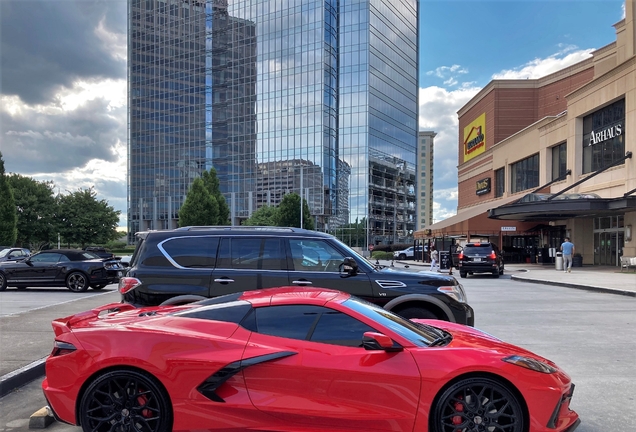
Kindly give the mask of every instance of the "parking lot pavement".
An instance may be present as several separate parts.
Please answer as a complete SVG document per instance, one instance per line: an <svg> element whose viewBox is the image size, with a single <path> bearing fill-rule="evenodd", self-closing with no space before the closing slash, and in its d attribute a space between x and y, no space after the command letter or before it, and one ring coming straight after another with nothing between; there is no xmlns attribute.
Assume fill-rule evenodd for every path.
<svg viewBox="0 0 636 432"><path fill-rule="evenodd" d="M120 301L120 296L114 284L99 292L89 296L63 301L46 306L4 316L0 316L0 367L0 397L21 386L44 373L44 366L43 359L50 354L53 346L54 336L50 321L54 319L67 316L105 304Z"/></svg>

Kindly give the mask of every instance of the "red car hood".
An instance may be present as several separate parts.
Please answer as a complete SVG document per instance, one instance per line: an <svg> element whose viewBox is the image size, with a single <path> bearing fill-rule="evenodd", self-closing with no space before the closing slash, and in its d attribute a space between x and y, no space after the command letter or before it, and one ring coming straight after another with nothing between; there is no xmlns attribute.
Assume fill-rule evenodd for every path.
<svg viewBox="0 0 636 432"><path fill-rule="evenodd" d="M413 321L434 326L434 327L442 329L448 332L453 336L453 340L444 348L464 348L479 349L508 356L509 355L518 355L525 356L537 359L556 367L553 362L525 349L503 341L487 333L476 328L449 322L437 320L430 320L414 319Z"/></svg>

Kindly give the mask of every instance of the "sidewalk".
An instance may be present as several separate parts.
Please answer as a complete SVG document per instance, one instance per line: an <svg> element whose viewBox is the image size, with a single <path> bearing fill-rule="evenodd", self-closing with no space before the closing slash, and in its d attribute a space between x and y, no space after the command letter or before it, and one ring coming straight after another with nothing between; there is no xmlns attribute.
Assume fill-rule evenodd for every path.
<svg viewBox="0 0 636 432"><path fill-rule="evenodd" d="M55 305L18 314L0 317L0 397L29 382L44 375L44 360L53 350L54 336L51 323L54 319L67 316L105 304L119 301L121 297L117 290L114 290L69 302Z"/></svg>
<svg viewBox="0 0 636 432"><path fill-rule="evenodd" d="M513 280L532 283L538 283L592 291L609 293L636 297L636 272L633 270L621 272L619 267L587 266L572 268L571 274L555 270L554 265L527 264L506 264L504 274L510 275ZM400 261L401 264L422 267L427 270L431 264L411 261ZM458 270L454 269L453 275L461 281Z"/></svg>

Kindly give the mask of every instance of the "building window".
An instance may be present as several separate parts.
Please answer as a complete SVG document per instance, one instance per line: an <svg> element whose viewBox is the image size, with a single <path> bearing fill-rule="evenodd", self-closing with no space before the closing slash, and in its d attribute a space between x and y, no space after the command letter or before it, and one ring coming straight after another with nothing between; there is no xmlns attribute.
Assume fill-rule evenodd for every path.
<svg viewBox="0 0 636 432"><path fill-rule="evenodd" d="M555 180L561 177L565 176L567 169L567 143L563 143L552 148L552 180Z"/></svg>
<svg viewBox="0 0 636 432"><path fill-rule="evenodd" d="M539 187L539 155L537 154L510 165L511 193L514 193L533 188Z"/></svg>
<svg viewBox="0 0 636 432"><path fill-rule="evenodd" d="M505 168L502 167L502 168L495 170L495 197L500 197L504 195L505 189Z"/></svg>
<svg viewBox="0 0 636 432"><path fill-rule="evenodd" d="M625 157L625 100L623 99L583 118L583 138L582 142L583 150L583 173L593 172Z"/></svg>

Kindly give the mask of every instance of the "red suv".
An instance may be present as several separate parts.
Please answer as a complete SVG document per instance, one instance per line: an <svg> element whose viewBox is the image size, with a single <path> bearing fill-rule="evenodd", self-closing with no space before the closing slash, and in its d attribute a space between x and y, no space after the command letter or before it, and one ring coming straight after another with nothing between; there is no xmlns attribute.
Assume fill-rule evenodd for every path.
<svg viewBox="0 0 636 432"><path fill-rule="evenodd" d="M504 273L504 262L503 257L499 249L494 243L487 242L481 243L467 243L459 253L458 260L458 266L461 278L465 278L468 274L481 273L492 273L496 278Z"/></svg>

